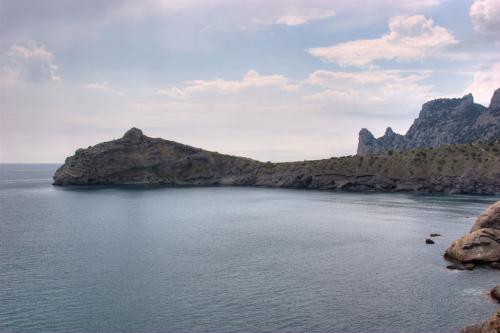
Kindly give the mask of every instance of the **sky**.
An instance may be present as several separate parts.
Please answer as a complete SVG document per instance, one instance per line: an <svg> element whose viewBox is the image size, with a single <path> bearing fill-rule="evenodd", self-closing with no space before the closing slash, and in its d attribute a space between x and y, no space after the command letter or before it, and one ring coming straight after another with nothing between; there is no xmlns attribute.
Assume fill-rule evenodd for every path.
<svg viewBox="0 0 500 333"><path fill-rule="evenodd" d="M146 135L168 139L213 151L268 161L308 160L355 154L359 129L367 128L379 137L389 125L397 132L405 133L426 101L441 97L461 97L471 91L477 102L487 106L494 90L500 87L500 0L310 0L306 1L212 0L106 0L0 0L0 163L61 163L77 149L121 137L131 127L141 128Z"/></svg>

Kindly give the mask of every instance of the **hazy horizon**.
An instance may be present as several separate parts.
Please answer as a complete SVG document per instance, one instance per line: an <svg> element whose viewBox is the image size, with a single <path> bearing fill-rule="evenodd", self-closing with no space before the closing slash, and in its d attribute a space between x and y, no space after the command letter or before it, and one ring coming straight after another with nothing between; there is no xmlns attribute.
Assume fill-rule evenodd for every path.
<svg viewBox="0 0 500 333"><path fill-rule="evenodd" d="M462 0L349 1L343 0L321 1L137 1L125 0L95 1L51 1L0 0L0 163L61 163L77 149L121 137L131 127L141 128L146 136L162 138L221 153L274 162L317 159L355 154L359 129L367 128L379 137L389 125L397 133L405 133L426 101L440 97L460 97L471 92L476 102L487 106L494 90L500 87L500 0Z"/></svg>

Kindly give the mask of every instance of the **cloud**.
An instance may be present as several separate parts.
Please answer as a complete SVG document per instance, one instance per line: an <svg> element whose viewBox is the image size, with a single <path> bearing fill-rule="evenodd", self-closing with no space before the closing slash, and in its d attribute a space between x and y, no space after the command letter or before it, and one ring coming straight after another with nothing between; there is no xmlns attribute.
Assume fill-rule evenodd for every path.
<svg viewBox="0 0 500 333"><path fill-rule="evenodd" d="M421 15L415 15L413 16L397 16L390 19L389 24L389 32L377 39L372 39L358 40L341 43L333 46L312 48L308 50L310 54L323 60L337 63L343 66L352 66L365 67L372 66L374 62L382 60L411 61L420 60L431 57L442 56L448 47L458 43L454 36L446 29L442 27L434 25L433 20Z"/></svg>
<svg viewBox="0 0 500 333"><path fill-rule="evenodd" d="M58 67L54 61L54 55L43 45L39 45L33 41L29 41L26 46L16 45L12 45L6 54L8 64L3 67L2 74L4 78L1 82L12 84L19 81L37 82L50 81L55 81L60 79L57 73Z"/></svg>
<svg viewBox="0 0 500 333"><path fill-rule="evenodd" d="M292 82L286 77L282 75L261 75L254 70L249 70L242 78L241 80L227 80L223 79L207 80L192 80L183 82L184 86L182 88L172 87L165 89L159 89L156 94L159 95L183 99L194 94L206 92L211 93L228 94L237 93L246 90L264 88L276 88L285 91L293 91L297 89L298 85Z"/></svg>
<svg viewBox="0 0 500 333"><path fill-rule="evenodd" d="M183 99L187 98L187 95L185 91L176 87L172 87L170 88L162 89L158 89L156 93L156 95L163 96L165 96L177 99Z"/></svg>
<svg viewBox="0 0 500 333"><path fill-rule="evenodd" d="M326 19L335 16L336 12L332 9L319 8L309 7L292 7L292 8L285 9L286 13L276 19L275 23L278 24L292 26L304 24L311 21Z"/></svg>
<svg viewBox="0 0 500 333"><path fill-rule="evenodd" d="M500 0L475 0L471 6L469 12L474 28L478 32L485 35L500 35Z"/></svg>
<svg viewBox="0 0 500 333"><path fill-rule="evenodd" d="M473 76L473 82L465 89L464 94L468 93L472 93L476 101L484 105L489 105L492 96L494 91L500 87L500 62L499 62L488 65L485 65L475 72Z"/></svg>
<svg viewBox="0 0 500 333"><path fill-rule="evenodd" d="M90 90L100 91L102 92L106 92L122 96L124 95L124 92L114 89L110 86L109 82L105 81L103 82L98 82L86 84L85 83L84 87Z"/></svg>
<svg viewBox="0 0 500 333"><path fill-rule="evenodd" d="M368 114L390 114L397 115L398 111L404 116L432 96L433 87L420 82L432 76L432 71L425 70L417 71L375 70L356 72L337 72L320 70L312 73L304 80L304 84L325 88L321 91L302 96L305 102L322 103L330 108L334 108L343 112L351 112Z"/></svg>

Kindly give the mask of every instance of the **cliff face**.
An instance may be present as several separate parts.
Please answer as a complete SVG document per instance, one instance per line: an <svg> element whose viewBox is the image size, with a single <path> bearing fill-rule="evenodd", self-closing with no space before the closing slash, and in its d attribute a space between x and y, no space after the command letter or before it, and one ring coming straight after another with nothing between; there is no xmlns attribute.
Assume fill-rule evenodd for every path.
<svg viewBox="0 0 500 333"><path fill-rule="evenodd" d="M437 149L419 149L389 154L364 156L353 156L305 162L273 163L264 163L249 159L211 152L166 140L150 138L137 129L131 129L120 139L77 150L75 155L67 158L65 164L56 171L54 178L54 185L83 185L140 183L145 184L194 185L239 185L373 191L406 191L429 192L473 193L481 194L500 193L500 143L442 147Z"/></svg>
<svg viewBox="0 0 500 333"><path fill-rule="evenodd" d="M462 98L450 99L439 99L428 102L423 105L418 117L405 135L395 134L390 127L383 136L377 139L366 129L362 129L359 134L359 140L357 153L361 155L382 153L390 151L397 151L422 147L436 147L453 144L461 144L499 139L500 135L500 89L496 89L488 108L478 104L474 103L472 95L467 95Z"/></svg>

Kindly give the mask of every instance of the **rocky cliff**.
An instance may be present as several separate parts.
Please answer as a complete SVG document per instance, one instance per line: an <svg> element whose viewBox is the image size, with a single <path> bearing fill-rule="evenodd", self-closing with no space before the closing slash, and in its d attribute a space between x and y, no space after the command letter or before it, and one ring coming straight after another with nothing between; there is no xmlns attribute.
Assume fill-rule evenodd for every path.
<svg viewBox="0 0 500 333"><path fill-rule="evenodd" d="M500 193L500 143L446 146L435 149L417 149L393 153L365 156L352 156L312 161L280 163L265 163L246 158L227 155L207 151L171 141L145 136L139 129L133 128L118 140L101 143L86 149L78 149L73 156L67 158L64 165L57 170L54 176L54 185L61 185L133 184L204 185L238 185L307 188L361 191L406 191L486 194Z"/></svg>
<svg viewBox="0 0 500 333"><path fill-rule="evenodd" d="M423 105L418 117L405 135L395 134L389 126L382 137L376 139L371 132L366 129L362 129L359 134L359 140L357 154L362 155L381 153L424 147L436 147L453 144L462 144L482 141L486 142L500 138L500 88L494 92L489 108L475 103L471 94L465 96L461 98L447 99L439 99L428 102Z"/></svg>

